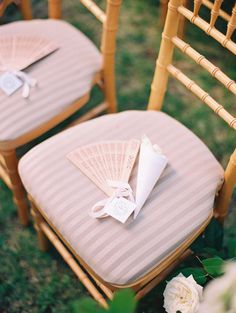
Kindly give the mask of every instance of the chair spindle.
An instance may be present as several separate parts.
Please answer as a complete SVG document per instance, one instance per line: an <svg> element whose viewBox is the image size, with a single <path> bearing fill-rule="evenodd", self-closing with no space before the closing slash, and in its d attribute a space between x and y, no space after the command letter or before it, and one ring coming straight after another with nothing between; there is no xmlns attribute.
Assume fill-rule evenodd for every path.
<svg viewBox="0 0 236 313"><path fill-rule="evenodd" d="M211 12L210 27L214 27L216 21L219 15L219 11L222 3L224 1L222 0L215 0Z"/></svg>

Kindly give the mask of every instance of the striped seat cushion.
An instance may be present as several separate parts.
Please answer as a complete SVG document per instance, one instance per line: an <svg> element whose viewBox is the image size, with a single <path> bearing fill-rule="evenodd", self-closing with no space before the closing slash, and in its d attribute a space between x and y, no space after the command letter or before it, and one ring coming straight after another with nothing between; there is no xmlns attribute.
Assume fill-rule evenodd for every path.
<svg viewBox="0 0 236 313"><path fill-rule="evenodd" d="M209 150L191 131L174 119L162 112L148 111L127 111L125 112L103 116L79 125L57 135L35 147L22 158L19 164L20 175L27 190L44 212L50 221L76 252L103 280L112 284L124 285L133 282L152 269L182 243L195 230L204 222L212 211L213 204L216 191L223 179L223 169ZM140 138L144 134L148 135L153 143L158 143L168 157L169 163L167 167L135 221L131 219L124 225L111 218L93 219L87 214L95 202L107 197L67 159L66 155L77 147L102 140ZM135 191L135 179L137 168L136 163L130 183Z"/></svg>
<svg viewBox="0 0 236 313"><path fill-rule="evenodd" d="M94 74L100 70L102 66L102 58L100 53L91 41L81 32L66 22L57 20L35 20L31 21L21 21L8 24L0 27L0 36L4 36L16 34L45 37L51 39L59 45L59 49L50 55L32 65L24 71L34 78L38 80L38 87L31 89L29 100L21 97L22 89L20 89L12 95L8 97L0 90L0 141L13 140L46 122L58 114L64 111L64 109L89 91Z"/></svg>

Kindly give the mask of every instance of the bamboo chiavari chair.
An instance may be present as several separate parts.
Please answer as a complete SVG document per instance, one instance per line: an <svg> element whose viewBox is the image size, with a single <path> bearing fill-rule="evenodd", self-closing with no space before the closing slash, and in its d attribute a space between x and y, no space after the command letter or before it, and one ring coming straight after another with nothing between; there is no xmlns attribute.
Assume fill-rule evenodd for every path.
<svg viewBox="0 0 236 313"><path fill-rule="evenodd" d="M72 128L35 147L22 158L19 165L20 174L29 196L40 248L47 251L49 241L53 244L66 262L95 299L104 307L108 306L105 296L112 300L114 290L131 287L136 293L136 298L140 299L168 275L173 268L192 253L189 248L191 244L204 230L214 216L223 223L236 179L236 149L233 153L225 172L218 162L202 141L180 123L160 111L167 86L169 74L181 82L233 128L236 129L236 119L196 84L176 68L172 63L172 57L175 47L189 56L216 78L232 93L236 93L236 83L190 46L177 36L180 17L183 16L221 43L227 49L235 53L236 45L230 38L234 29L236 12L234 8L229 24L227 34L222 34L199 16L198 11L202 1L194 1L195 8L193 12L183 5L183 0L170 0L158 58L147 111L127 111L97 118ZM101 140L139 138L144 132L165 151L170 163L164 175L155 187L137 219L123 225L109 218L98 221L88 216L88 211L94 203L101 199L103 193L66 159L66 155L78 146ZM216 206L213 201L218 193Z"/></svg>
<svg viewBox="0 0 236 313"><path fill-rule="evenodd" d="M10 189L12 190L14 201L18 209L18 213L20 220L23 225L27 225L29 221L28 210L28 203L26 200L25 191L19 176L17 168L18 162L16 154L16 149L26 144L45 133L66 119L77 111L88 102L90 95L90 91L96 83L100 88L104 95L104 101L78 119L76 123L87 120L100 114L105 111L116 112L115 75L114 71L115 63L114 57L116 46L116 36L118 24L118 19L121 0L107 0L106 5L106 12L102 11L92 0L81 0L81 3L101 22L103 27L101 43L101 52L87 39L85 44L88 45L86 52L91 54L88 58L96 57L98 61L87 60L88 65L81 64L79 70L74 75L75 70L71 64L72 60L67 60L66 57L70 52L64 52L65 56L61 56L54 67L61 63L61 72L56 74L61 75L65 70L63 64L69 63L67 72L64 75L65 82L61 83L57 82L58 86L41 101L45 102L42 106L50 105L46 99L50 98L52 102L60 102L62 106L54 108L55 112L49 118L45 113L42 122L34 126L36 117L32 116L32 127L27 131L22 128L20 135L14 133L13 138L5 138L1 133L1 126L0 129L0 176ZM75 51L73 55L76 64L81 57L77 41L80 41L81 48L84 43L83 35L78 30L78 40L77 39L77 34L72 34L77 30L72 28L68 23L55 21L61 18L61 0L49 0L48 5L50 29L44 24L46 20L37 20L39 32L48 32L53 31L57 35L55 31L58 27L58 36L55 40L60 40L60 31L67 32L65 40L67 40L64 48L62 41L58 51L46 58L48 61L46 72L50 69L50 63L58 53L62 53L67 49L68 39L72 45L74 40L78 46L71 46L71 50L78 51L78 60L75 57ZM57 95L58 90L63 98L62 87L70 88L71 83L73 86L74 98L68 103L67 95L64 96L64 103ZM34 21L24 21L4 25L0 27L5 27L11 24L17 29L23 25L17 23L26 23L21 27L28 30L32 28L35 32ZM29 0L22 0L20 4L22 9L23 15L28 18L30 17L29 6ZM27 105L30 111L35 102L25 104L18 93L16 100L18 107L14 108L20 112L19 101L25 111ZM85 77L82 76L85 71L85 67L95 67L88 70L93 71L92 77L86 78L90 73L84 73ZM85 90L77 84L81 81L81 86L85 81L90 86L90 90ZM0 7L1 13L11 1L4 1ZM74 79L73 83L66 78L73 74ZM21 116L17 119L22 126L24 117ZM7 99L0 100L3 106ZM27 120L30 113L26 111L25 113ZM16 120L13 121L9 128L13 127ZM42 108L37 107L38 112L39 114ZM43 25L45 25L44 30L39 30ZM80 91L80 96L78 94L76 85ZM6 29L4 35L9 34ZM9 97L10 101L15 95ZM95 65L89 65L92 61ZM9 29L12 33L13 28ZM3 119L7 120L8 116ZM2 112L4 116L4 108ZM40 67L42 63L40 60Z"/></svg>
<svg viewBox="0 0 236 313"><path fill-rule="evenodd" d="M32 13L30 0L23 0L19 1L15 0L3 0L0 4L0 17L2 17L7 6L13 3L19 6L23 17L25 20L29 20L32 19Z"/></svg>

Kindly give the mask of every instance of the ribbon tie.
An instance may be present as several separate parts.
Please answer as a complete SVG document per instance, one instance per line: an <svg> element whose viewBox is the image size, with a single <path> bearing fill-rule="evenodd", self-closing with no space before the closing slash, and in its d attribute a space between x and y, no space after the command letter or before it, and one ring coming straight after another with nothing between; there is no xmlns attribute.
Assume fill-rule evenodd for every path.
<svg viewBox="0 0 236 313"><path fill-rule="evenodd" d="M37 83L37 80L29 76L29 75L22 71L16 71L14 70L10 72L23 82L23 86L22 97L27 98L28 98L30 93L30 89L31 87L35 87Z"/></svg>
<svg viewBox="0 0 236 313"><path fill-rule="evenodd" d="M91 217L96 218L103 218L109 216L106 212L105 207L115 198L122 198L120 197L126 198L132 202L134 202L134 199L132 190L129 184L125 182L119 181L106 180L108 184L113 190L114 188L114 192L112 196L103 200L97 202L92 208L90 214Z"/></svg>

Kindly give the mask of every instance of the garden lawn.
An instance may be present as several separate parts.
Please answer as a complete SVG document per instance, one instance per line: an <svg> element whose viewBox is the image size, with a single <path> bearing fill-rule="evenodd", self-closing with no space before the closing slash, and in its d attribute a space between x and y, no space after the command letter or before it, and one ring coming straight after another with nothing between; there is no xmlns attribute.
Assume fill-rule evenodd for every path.
<svg viewBox="0 0 236 313"><path fill-rule="evenodd" d="M20 225L16 214L16 210L12 202L11 193L0 180L0 313L6 312L10 313L23 312L32 313L71 312L72 303L88 293L53 248L48 254L40 252L38 248L36 236L33 227L25 228ZM148 99L153 72L161 35L161 28L159 24L159 2L152 0L125 0L122 8L120 22L120 29L118 37L117 62L117 84L119 111L129 109L145 109ZM179 83L171 79L163 110L181 121L196 133L210 148L219 160L225 165L234 148L235 138L235 132L231 129ZM210 57L215 64L225 70L232 79L236 79L235 59L211 39L191 25L186 34L186 40L192 43L202 53ZM175 57L178 66L187 73L227 108L236 114L236 104L232 95L204 71L197 72L198 67L189 59L177 53ZM63 14L65 19L83 31L98 44L99 40L98 23L76 0L68 0L64 2ZM138 308L139 313L163 312L162 305L162 290L164 284L156 288L139 303ZM36 17L46 17L47 1L34 1L34 13ZM226 225L226 238L235 236L236 214L232 213ZM19 18L19 14L14 8L10 8L6 17L7 21ZM85 111L101 98L96 89L93 93L95 100L89 103L81 112ZM230 207L235 210L236 197ZM28 149L33 145L29 145L23 149L19 153ZM53 135L60 127L49 133Z"/></svg>

